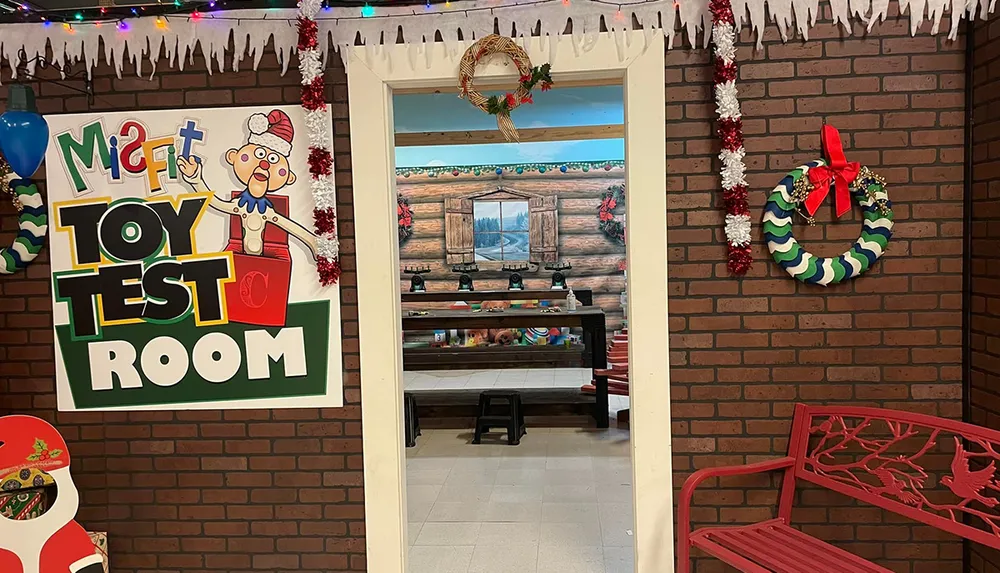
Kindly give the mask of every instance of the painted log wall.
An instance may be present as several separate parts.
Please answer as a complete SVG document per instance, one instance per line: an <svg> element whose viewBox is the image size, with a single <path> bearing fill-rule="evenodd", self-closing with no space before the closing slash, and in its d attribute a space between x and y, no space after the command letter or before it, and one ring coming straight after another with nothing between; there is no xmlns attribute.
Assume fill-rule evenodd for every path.
<svg viewBox="0 0 1000 573"><path fill-rule="evenodd" d="M505 177L501 180L494 176L480 177L463 174L457 177L446 174L435 177L415 176L397 178L397 190L409 201L413 214L413 236L400 247L400 258L402 290L408 290L411 276L402 272L404 268L426 266L432 271L424 275L428 291L456 290L458 277L445 262L446 253L444 199L492 191L499 186L525 193L557 197L558 227L558 261L571 263L573 268L565 272L569 286L593 290L594 302L605 310L609 332L622 327L623 313L620 304L620 293L625 287L624 273L617 269L625 256L625 248L604 236L598 225L598 211L603 193L610 186L624 183L624 171L618 167L609 171L582 172L565 174L558 172ZM506 289L508 285L508 273L483 269L473 275L476 290ZM549 288L552 272L533 264L531 269L522 273L527 288Z"/></svg>

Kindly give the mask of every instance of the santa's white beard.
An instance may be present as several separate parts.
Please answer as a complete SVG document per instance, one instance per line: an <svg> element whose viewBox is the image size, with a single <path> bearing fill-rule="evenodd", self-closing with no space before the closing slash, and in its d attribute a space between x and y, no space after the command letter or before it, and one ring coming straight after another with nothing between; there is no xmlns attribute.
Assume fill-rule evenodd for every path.
<svg viewBox="0 0 1000 573"><path fill-rule="evenodd" d="M79 494L73 481L68 467L48 472L54 480L57 488L55 501L46 513L34 519L21 521L0 517L0 546L15 553L21 561L24 573L39 573L40 555L43 545L61 528L74 519L79 507Z"/></svg>

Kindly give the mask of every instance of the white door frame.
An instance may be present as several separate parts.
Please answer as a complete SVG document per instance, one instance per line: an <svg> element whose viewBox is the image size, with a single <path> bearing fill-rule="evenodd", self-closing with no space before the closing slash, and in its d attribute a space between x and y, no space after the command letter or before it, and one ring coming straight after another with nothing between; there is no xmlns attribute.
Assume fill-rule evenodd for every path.
<svg viewBox="0 0 1000 573"><path fill-rule="evenodd" d="M369 573L406 573L407 543L400 291L396 206L392 89L456 86L459 61L467 45L458 41L433 44L356 47L349 53L348 74L361 371L367 565ZM668 357L664 38L658 33L628 32L623 39L607 32L585 39L568 36L527 39L523 44L535 65L550 61L555 83L575 79L620 78L624 86L628 244L639 248L628 248L628 304L634 523L635 573L662 573L673 570L673 524L671 442ZM494 62L476 71L479 83L516 78L516 70L506 62Z"/></svg>

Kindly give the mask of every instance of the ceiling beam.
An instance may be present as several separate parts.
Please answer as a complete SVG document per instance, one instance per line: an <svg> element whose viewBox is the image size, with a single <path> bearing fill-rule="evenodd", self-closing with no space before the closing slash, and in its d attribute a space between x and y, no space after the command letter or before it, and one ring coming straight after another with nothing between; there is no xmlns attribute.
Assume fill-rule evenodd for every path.
<svg viewBox="0 0 1000 573"><path fill-rule="evenodd" d="M622 77L608 77L599 79L559 80L555 87L560 89L569 88L592 87L622 85ZM456 96L459 92L457 81L455 86L439 87L393 88L393 95L430 94L442 93ZM512 79L501 83L491 85L487 83L475 86L482 91L513 91L517 86Z"/></svg>
<svg viewBox="0 0 1000 573"><path fill-rule="evenodd" d="M433 132L395 133L395 146L400 147L454 145L508 143L497 129L490 130ZM564 127L526 128L518 130L520 142L570 141L576 140L617 139L625 137L624 124L610 124L606 125Z"/></svg>

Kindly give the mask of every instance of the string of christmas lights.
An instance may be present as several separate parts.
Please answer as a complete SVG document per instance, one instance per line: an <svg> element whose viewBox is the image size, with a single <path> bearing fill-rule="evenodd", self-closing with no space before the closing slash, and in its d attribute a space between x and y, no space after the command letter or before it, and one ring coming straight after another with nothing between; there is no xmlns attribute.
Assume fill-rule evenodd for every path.
<svg viewBox="0 0 1000 573"><path fill-rule="evenodd" d="M728 245L728 270L735 275L742 276L748 271L752 263L750 248L751 238L751 227L748 202L748 187L745 177L745 165L743 161L745 154L740 105L735 84L738 72L735 56L736 27L730 0L710 0L710 9L713 15L712 41L714 49L714 89L719 117L718 134L722 142L722 150L719 156L722 163L721 180L726 210L724 230Z"/></svg>
<svg viewBox="0 0 1000 573"><path fill-rule="evenodd" d="M332 144L325 95L324 67L319 50L316 16L322 7L321 0L299 0L298 35L299 67L301 74L301 102L305 111L310 150L308 161L311 178L311 189L315 204L314 211L315 230L317 235L317 267L320 283L325 286L336 284L341 273L337 232L335 188L333 178L333 157L331 152Z"/></svg>
<svg viewBox="0 0 1000 573"><path fill-rule="evenodd" d="M171 18L184 17L189 21L204 18L215 20L267 21L297 23L298 18L286 18L265 16L258 18L249 17L229 18L217 15L226 11L227 2L223 0L209 0L197 3L159 0L156 5L130 7L101 7L97 9L36 11L23 4L19 4L16 13L0 16L0 23L42 22L47 26L58 23L71 34L76 31L75 26L113 24L121 31L129 31L128 19L156 16L157 28L166 29ZM395 0L391 2L377 3L373 0L362 2L344 1L338 10L346 7L358 10L357 16L337 15L336 20L348 20L366 18L399 17L398 11L379 16L376 11L376 5L385 8L402 8L423 6L424 10L411 10L411 16L438 13L435 9L440 6L447 10L452 8L452 0ZM530 0L506 5L462 7L461 12L470 13L512 7L526 7L557 3L569 7L572 0ZM618 7L613 17L617 21L623 21L627 18L621 8L640 4L658 2L663 0L634 0L623 2L611 0L586 0L590 3ZM327 0L321 0L317 13L333 11ZM279 6L270 9L281 10Z"/></svg>

